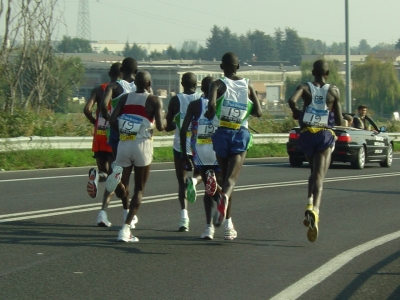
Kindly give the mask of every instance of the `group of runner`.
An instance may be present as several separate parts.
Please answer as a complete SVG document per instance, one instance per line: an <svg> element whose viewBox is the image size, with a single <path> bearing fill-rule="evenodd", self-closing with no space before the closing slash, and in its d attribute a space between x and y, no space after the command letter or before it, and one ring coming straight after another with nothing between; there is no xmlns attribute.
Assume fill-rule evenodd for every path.
<svg viewBox="0 0 400 300"><path fill-rule="evenodd" d="M232 194L248 150L252 143L252 137L248 129L248 120L249 116L260 117L263 113L255 91L248 79L238 76L239 60L235 53L229 52L223 55L220 66L224 74L222 78L217 79L207 76L201 82L202 93L197 93L197 78L191 71L183 74L181 82L184 91L170 98L166 117L163 116L163 103L161 98L152 94L150 74L146 71L138 71L137 62L132 58L125 58L121 64L116 63L111 66L109 74L111 81L94 89L83 111L87 117L95 126L92 150L98 166L89 170L88 193L93 199L98 194L98 182L107 181L102 204L97 220L99 226L111 226L105 211L113 194L122 200L123 210L123 225L118 235L118 241L135 242L139 240L131 232L138 220L136 215L139 208L148 177L153 156L152 134L155 126L158 131L174 131L173 152L175 171L178 184L178 197L181 210L178 231L189 231L188 201L193 203L197 198L196 185L203 182L205 186L204 203L206 219L206 229L200 238L210 240L214 238L215 228L224 224L224 239L231 240L236 238L237 234L232 221ZM299 141L311 165L311 174L309 179L308 198L304 223L308 228L307 236L311 242L315 241L318 235L319 208L322 191L322 183L328 167L336 136L329 128L341 121L341 115L338 89L325 83L329 72L326 62L322 61L315 62L313 72L316 81L299 86L289 102L294 118L299 120L302 131ZM134 191L129 204L129 180L134 170ZM297 108L296 103L301 97L305 101L302 111ZM97 104L96 119L92 115L92 107ZM324 121L318 123L311 121L316 118ZM216 201L216 208L213 216L212 210ZM192 171L192 176L188 176L188 171Z"/></svg>

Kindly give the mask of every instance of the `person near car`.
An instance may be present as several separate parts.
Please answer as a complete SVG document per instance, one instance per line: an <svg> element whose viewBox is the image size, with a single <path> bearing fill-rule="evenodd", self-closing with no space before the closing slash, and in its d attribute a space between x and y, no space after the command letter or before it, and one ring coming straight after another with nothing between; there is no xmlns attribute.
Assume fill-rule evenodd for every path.
<svg viewBox="0 0 400 300"><path fill-rule="evenodd" d="M307 237L310 242L314 242L318 236L319 211L323 187L323 182L331 161L331 157L337 137L331 128L336 125L341 125L342 121L342 115L340 103L340 92L336 85L326 83L329 73L329 67L327 62L323 60L316 60L313 65L312 75L314 76L314 81L299 85L294 93L288 100L289 105L293 113L293 118L298 120L301 130L298 143L298 147L303 151L310 165L311 171L308 182L308 201L306 206L304 224L308 228ZM297 102L301 97L303 100L303 106L301 110L297 106Z"/></svg>
<svg viewBox="0 0 400 300"><path fill-rule="evenodd" d="M358 108L358 113L354 116L353 121L353 126L354 128L363 129L367 130L366 118L368 107L365 105L359 105Z"/></svg>

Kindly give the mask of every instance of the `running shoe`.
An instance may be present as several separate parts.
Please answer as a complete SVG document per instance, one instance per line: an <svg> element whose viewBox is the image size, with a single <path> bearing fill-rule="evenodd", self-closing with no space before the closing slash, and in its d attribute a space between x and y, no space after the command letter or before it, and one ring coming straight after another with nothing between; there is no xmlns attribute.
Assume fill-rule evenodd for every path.
<svg viewBox="0 0 400 300"><path fill-rule="evenodd" d="M120 166L115 165L113 169L113 173L109 176L108 177L106 181L106 188L109 193L115 192L114 191L120 182L121 180L123 168Z"/></svg>
<svg viewBox="0 0 400 300"><path fill-rule="evenodd" d="M124 224L119 232L117 241L122 242L138 242L139 240L139 239L131 234L131 230L129 225L125 224Z"/></svg>
<svg viewBox="0 0 400 300"><path fill-rule="evenodd" d="M109 227L113 224L112 223L108 221L107 214L104 210L100 210L97 217L97 225L100 227Z"/></svg>
<svg viewBox="0 0 400 300"><path fill-rule="evenodd" d="M135 225L138 221L138 219L136 215L135 215L130 225L130 226L131 229L135 229ZM125 223L128 213L128 212L124 210L123 213L123 223Z"/></svg>
<svg viewBox="0 0 400 300"><path fill-rule="evenodd" d="M212 225L207 225L206 229L205 230L201 236L201 239L210 240L212 240L214 236L214 232L215 230L213 225L211 224Z"/></svg>
<svg viewBox="0 0 400 300"><path fill-rule="evenodd" d="M308 211L312 211L313 209L313 204L309 203L306 206L305 215L305 219L303 220L303 224L305 227L309 227L310 224L307 218L307 213Z"/></svg>
<svg viewBox="0 0 400 300"><path fill-rule="evenodd" d="M205 186L205 191L207 195L211 197L216 193L217 187L217 181L216 176L214 171L210 169L206 171L207 180Z"/></svg>
<svg viewBox="0 0 400 300"><path fill-rule="evenodd" d="M234 227L230 228L225 228L224 233L224 239L227 240L232 240L236 238L237 236L237 232L234 228Z"/></svg>
<svg viewBox="0 0 400 300"><path fill-rule="evenodd" d="M189 218L181 218L181 221L180 222L178 231L181 232L185 232L189 231Z"/></svg>
<svg viewBox="0 0 400 300"><path fill-rule="evenodd" d="M187 194L187 199L190 203L194 203L196 200L197 195L196 188L196 187L193 182L193 178L192 177L188 177L186 180Z"/></svg>
<svg viewBox="0 0 400 300"><path fill-rule="evenodd" d="M213 222L214 226L218 227L222 224L224 223L226 217L226 213L229 201L227 196L225 194L221 193L219 196L218 202L217 205L217 209L214 214L213 217Z"/></svg>
<svg viewBox="0 0 400 300"><path fill-rule="evenodd" d="M87 191L90 197L95 198L97 197L98 190L99 174L96 168L91 168L89 171L89 179L87 185Z"/></svg>
<svg viewBox="0 0 400 300"><path fill-rule="evenodd" d="M307 237L310 242L315 242L318 237L319 231L318 227L319 217L317 212L313 210L310 210L306 212L306 219L308 220L309 224L309 228L307 233Z"/></svg>

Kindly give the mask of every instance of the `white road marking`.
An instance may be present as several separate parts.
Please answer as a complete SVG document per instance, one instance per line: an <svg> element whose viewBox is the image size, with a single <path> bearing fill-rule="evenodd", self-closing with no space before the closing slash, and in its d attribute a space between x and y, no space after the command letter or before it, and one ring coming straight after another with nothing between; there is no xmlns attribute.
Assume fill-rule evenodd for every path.
<svg viewBox="0 0 400 300"><path fill-rule="evenodd" d="M289 300L298 298L310 289L320 283L350 261L356 257L374 248L396 239L400 238L400 231L399 231L383 236L360 245L359 245L340 254L298 281L270 299L271 300Z"/></svg>
<svg viewBox="0 0 400 300"><path fill-rule="evenodd" d="M70 214L89 211L98 210L99 204L95 203L93 204L89 204L73 206L42 210L0 215L0 223L1 223L46 217L51 216ZM292 181L273 183L257 184L251 185L237 186L234 191L243 191L267 188L301 185L307 184L309 180L300 180L296 181ZM396 172L392 173L384 173L364 175L350 176L329 178L325 178L325 182L333 182L349 180L357 180L375 178L387 177L400 176L400 172ZM149 196L143 198L142 204L173 200L177 199L177 193ZM121 206L120 200L115 200L110 203L109 208ZM203 190L198 190L199 194L205 191Z"/></svg>
<svg viewBox="0 0 400 300"><path fill-rule="evenodd" d="M0 183L5 182L11 182L24 181L37 180L56 179L65 178L84 177L88 177L88 175L86 174L80 174L78 175L70 175L58 176L38 177L25 178L15 179L8 179L0 180ZM265 166L272 165L270 166L279 165L287 165L290 163L263 163L265 164L247 165L242 166L245 167L250 167ZM174 171L175 173L175 169L163 169L161 170L153 170L149 171L152 173L161 172L169 172Z"/></svg>

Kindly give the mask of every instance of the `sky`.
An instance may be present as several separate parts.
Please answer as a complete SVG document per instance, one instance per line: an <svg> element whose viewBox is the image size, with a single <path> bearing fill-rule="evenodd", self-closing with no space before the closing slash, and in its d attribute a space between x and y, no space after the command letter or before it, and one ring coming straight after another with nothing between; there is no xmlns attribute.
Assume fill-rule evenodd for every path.
<svg viewBox="0 0 400 300"><path fill-rule="evenodd" d="M345 42L345 0L252 0L248 1L238 0L205 0L199 1L185 0L87 0L89 9L91 40L114 40L121 43L167 43L179 48L183 42L189 40L196 41L201 45L205 46L207 38L211 36L211 28L216 25L222 28L228 27L234 33L241 35L249 31L260 30L272 36L278 27L282 30L286 28L295 29L300 37L305 37L323 41L329 46L334 42ZM348 0L350 46L358 46L361 39L365 39L371 47L381 43L395 44L400 37L399 23L400 0ZM75 37L77 32L79 0L60 0L60 8L66 23L59 28L57 39L62 39L63 35Z"/></svg>

